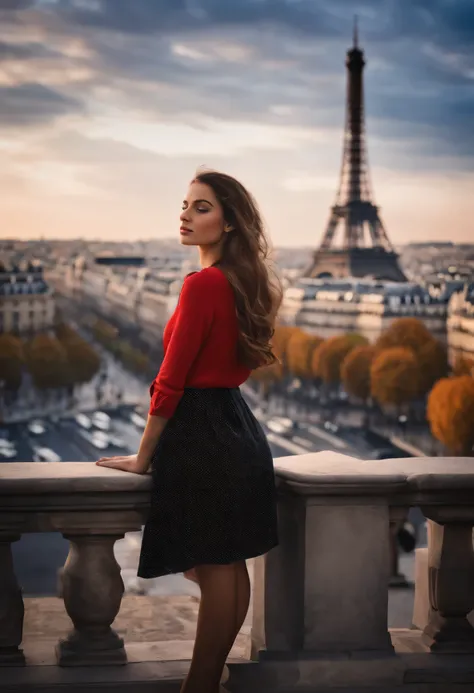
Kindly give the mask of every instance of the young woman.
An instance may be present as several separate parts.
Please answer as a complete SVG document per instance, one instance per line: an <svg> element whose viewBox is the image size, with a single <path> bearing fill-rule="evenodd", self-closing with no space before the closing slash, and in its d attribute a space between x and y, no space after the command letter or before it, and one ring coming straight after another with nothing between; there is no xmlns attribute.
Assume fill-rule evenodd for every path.
<svg viewBox="0 0 474 693"><path fill-rule="evenodd" d="M99 459L97 464L136 473L145 473L151 465L153 484L150 514L144 529L138 575L147 579L180 572L199 583L201 595L195 644L189 672L181 693L218 693L226 659L245 619L249 604L250 584L245 560L268 552L278 543L275 484L272 455L264 434L240 393L239 386L247 379L252 369L274 362L271 346L275 318L281 299L281 290L267 263L268 248L260 213L250 193L236 180L225 173L199 172L191 183L181 212L181 244L199 247L201 270L185 277L178 304L164 331L164 361L150 389L151 401L147 423L137 455Z"/></svg>

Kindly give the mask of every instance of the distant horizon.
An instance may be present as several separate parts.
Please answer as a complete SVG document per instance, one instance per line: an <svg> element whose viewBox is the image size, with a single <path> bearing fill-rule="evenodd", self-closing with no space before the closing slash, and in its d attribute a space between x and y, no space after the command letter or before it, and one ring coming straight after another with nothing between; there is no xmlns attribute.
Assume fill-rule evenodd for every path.
<svg viewBox="0 0 474 693"><path fill-rule="evenodd" d="M5 237L0 237L0 243L16 242L27 243L31 241L60 242L67 242L71 243L79 241L83 241L87 243L106 243L110 244L129 243L145 243L156 242L169 243L171 242L184 249L185 252L192 252L193 246L181 246L178 239L171 236L165 237L157 237L139 238L135 240L125 239L94 238L74 237L32 237L22 238L9 236ZM455 241L447 239L433 239L425 241L408 241L402 244L394 245L395 251L400 247L419 245L446 245L461 246L465 245L474 247L474 241ZM274 244L275 249L283 248L289 250L317 250L317 246L312 246L309 244L298 245Z"/></svg>
<svg viewBox="0 0 474 693"><path fill-rule="evenodd" d="M472 48L474 5L463 0L431 0L429 6L385 0L297 0L220 3L204 0L187 4L186 12L173 0L134 0L125 11L123 3L94 0L32 0L0 4L0 219L19 239L74 238L127 241L138 227L147 239L173 238L186 188L196 169L203 165L233 174L257 197L274 247L318 247L336 198L342 154L346 90L345 52L352 46L353 14L359 16L359 44L365 55L365 106L369 166L374 196L391 243L396 247L412 242L470 242L474 216L474 55Z"/></svg>

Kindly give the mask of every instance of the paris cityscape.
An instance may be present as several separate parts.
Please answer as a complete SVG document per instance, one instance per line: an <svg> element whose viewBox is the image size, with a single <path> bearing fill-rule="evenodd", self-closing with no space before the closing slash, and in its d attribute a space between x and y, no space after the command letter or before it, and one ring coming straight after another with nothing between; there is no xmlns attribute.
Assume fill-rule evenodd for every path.
<svg viewBox="0 0 474 693"><path fill-rule="evenodd" d="M91 669L126 662L154 663L157 678L163 677L162 662L190 660L199 588L179 574L147 581L136 576L142 524L136 518L146 501L131 484L107 502L93 462L104 455L127 455L137 452L148 414L149 388L163 361L163 329L175 310L185 275L200 268L196 250L179 244L180 199L195 170L203 166L235 174L255 195L267 224L275 265L284 290L273 341L279 363L253 371L241 390L268 438L284 496L304 460L314 454L312 498L353 508L386 506L387 593L380 603L395 653L433 654L446 636L452 654L474 652L474 577L472 547L474 472L467 466L474 453L474 282L472 98L474 10L465 0L401 3L349 0L282 2L235 0L218 11L212 2L160 3L91 0L0 1L0 178L2 182L0 254L0 529L0 665L7 664L7 691L35 691L39 667L91 666L89 685L105 680ZM81 554L81 541L86 536L115 538L105 551L116 560L125 591L113 627L125 641L118 654L94 655L73 639L92 631L92 619L74 617L77 599L62 577ZM453 581L429 588L428 570L446 570L432 537L467 531L467 543L446 539L446 555L457 550ZM400 474L410 481L412 470L416 491L391 502L387 488L367 491L368 479ZM371 586L371 534L351 556L361 596ZM255 650L258 601L253 602L233 654L241 663ZM332 474L342 464L341 488L363 473L357 500L341 501L347 492L326 491L321 476ZM465 659L449 692L474 685L474 667ZM81 678L57 678L52 667L46 677L52 691L63 682L80 692ZM270 690L249 685L231 670L232 691ZM86 517L103 505L110 511L89 528ZM435 604L434 589L446 591L442 618ZM93 612L96 596L86 585L84 601ZM356 690L335 676L337 690ZM372 691L386 690L375 674ZM304 567L299 590L311 579ZM308 651L339 648L304 645ZM455 608L449 594L463 594ZM299 486L311 483L302 471ZM315 547L329 543L312 536Z"/></svg>

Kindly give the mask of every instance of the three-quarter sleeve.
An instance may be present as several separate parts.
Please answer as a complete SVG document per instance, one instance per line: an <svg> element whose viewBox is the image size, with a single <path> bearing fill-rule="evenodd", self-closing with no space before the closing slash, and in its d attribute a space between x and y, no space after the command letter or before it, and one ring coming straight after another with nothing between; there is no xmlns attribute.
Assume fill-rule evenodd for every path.
<svg viewBox="0 0 474 693"><path fill-rule="evenodd" d="M216 291L215 283L212 274L204 270L187 277L184 282L179 299L177 316L166 352L158 374L150 389L151 398L149 411L150 415L160 416L167 419L171 418L183 394L188 374L210 330L213 319Z"/></svg>

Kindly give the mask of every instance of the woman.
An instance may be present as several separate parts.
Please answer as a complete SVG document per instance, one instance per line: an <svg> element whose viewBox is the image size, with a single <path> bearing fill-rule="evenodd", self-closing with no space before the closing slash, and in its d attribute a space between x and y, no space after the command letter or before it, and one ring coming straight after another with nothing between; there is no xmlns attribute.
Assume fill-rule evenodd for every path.
<svg viewBox="0 0 474 693"><path fill-rule="evenodd" d="M199 247L201 270L186 276L177 306L164 331L164 358L159 372L150 389L151 401L147 424L136 456L101 458L96 464L142 474L151 466L153 485L150 514L144 529L138 575L147 579L180 572L199 583L201 595L195 644L189 672L181 693L218 693L225 662L246 616L251 591L245 559L265 554L278 543L275 488L272 456L262 429L244 401L238 388L255 368L275 362L270 343L281 294L279 283L272 278L267 262L268 248L259 211L253 198L237 180L225 174L209 171L198 173L190 185L181 213L181 244Z"/></svg>

